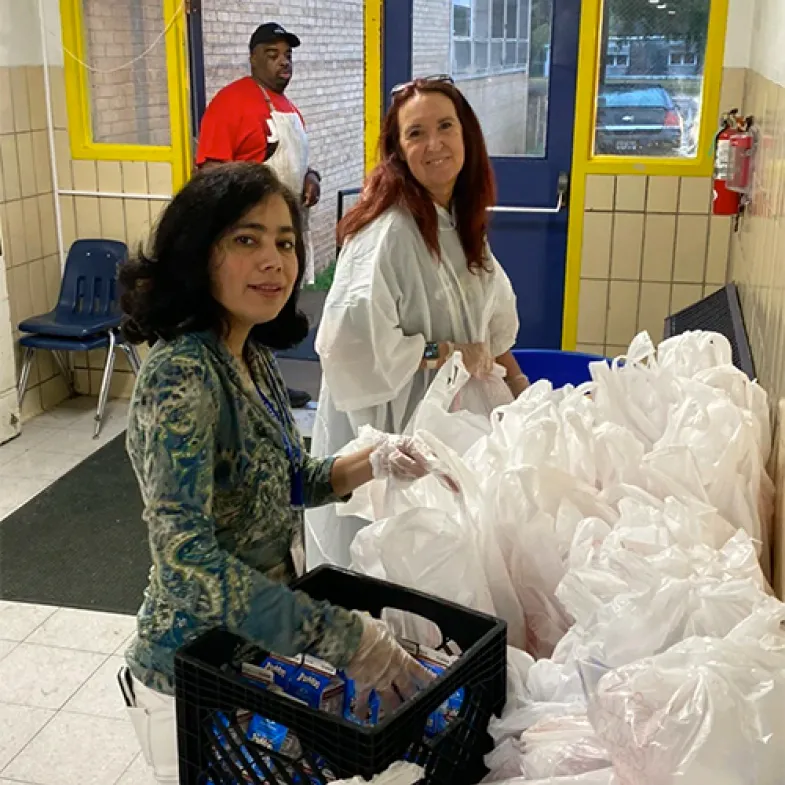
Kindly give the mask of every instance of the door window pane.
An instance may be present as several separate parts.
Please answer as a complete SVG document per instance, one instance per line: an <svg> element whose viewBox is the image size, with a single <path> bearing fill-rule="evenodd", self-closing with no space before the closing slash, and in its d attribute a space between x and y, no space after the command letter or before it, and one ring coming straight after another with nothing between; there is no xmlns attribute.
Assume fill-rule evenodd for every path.
<svg viewBox="0 0 785 785"><path fill-rule="evenodd" d="M493 42L491 45L491 60L490 65L491 69L497 71L501 69L503 62L503 42Z"/></svg>
<svg viewBox="0 0 785 785"><path fill-rule="evenodd" d="M444 72L452 73L457 85L474 109L481 121L489 150L493 156L520 156L541 157L545 154L547 126L551 32L554 0L451 0L443 7L445 12L436 14L434 0L414 0L413 55L413 77L426 76ZM467 21L466 10L471 9L471 17Z"/></svg>
<svg viewBox="0 0 785 785"><path fill-rule="evenodd" d="M503 38L505 33L505 26L504 22L505 18L505 0L492 0L493 4L492 23L491 37L496 39Z"/></svg>
<svg viewBox="0 0 785 785"><path fill-rule="evenodd" d="M473 71L475 74L480 75L487 73L489 65L488 62L488 58L489 46L487 42L478 42L474 44L474 50L475 58Z"/></svg>
<svg viewBox="0 0 785 785"><path fill-rule="evenodd" d="M453 66L452 73L456 75L460 75L469 73L471 66L471 41L468 40L464 41L455 41L453 47Z"/></svg>
<svg viewBox="0 0 785 785"><path fill-rule="evenodd" d="M475 29L474 33L479 40L486 40L489 36L489 6L490 0L474 0L473 4L474 8L474 21ZM428 3L422 3L422 5L428 6Z"/></svg>
<svg viewBox="0 0 785 785"><path fill-rule="evenodd" d="M519 0L507 0L506 5L506 15L505 30L507 38L517 39L518 21L518 14L517 16Z"/></svg>
<svg viewBox="0 0 785 785"><path fill-rule="evenodd" d="M163 12L161 0L139 0L135 4L119 3L114 0L82 0L82 9L90 101L90 111L93 141L99 143L168 146L171 138Z"/></svg>
<svg viewBox="0 0 785 785"><path fill-rule="evenodd" d="M656 2L637 0L605 0L594 154L692 158L697 155L704 74L703 70L711 0L663 0Z"/></svg>
<svg viewBox="0 0 785 785"><path fill-rule="evenodd" d="M457 38L470 37L471 33L471 0L453 0L453 36Z"/></svg>
<svg viewBox="0 0 785 785"><path fill-rule="evenodd" d="M529 45L527 41L519 40L516 47L516 64L520 67L528 67L528 57Z"/></svg>

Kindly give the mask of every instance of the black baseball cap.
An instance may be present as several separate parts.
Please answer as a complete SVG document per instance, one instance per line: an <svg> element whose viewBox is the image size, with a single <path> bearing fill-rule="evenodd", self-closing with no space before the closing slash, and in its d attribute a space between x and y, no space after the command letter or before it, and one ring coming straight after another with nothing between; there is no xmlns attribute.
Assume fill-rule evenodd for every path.
<svg viewBox="0 0 785 785"><path fill-rule="evenodd" d="M299 47L301 43L298 37L288 32L278 23L273 22L260 25L255 31L251 37L249 43L249 48L252 52L258 45L276 42L280 40L284 40L293 48Z"/></svg>

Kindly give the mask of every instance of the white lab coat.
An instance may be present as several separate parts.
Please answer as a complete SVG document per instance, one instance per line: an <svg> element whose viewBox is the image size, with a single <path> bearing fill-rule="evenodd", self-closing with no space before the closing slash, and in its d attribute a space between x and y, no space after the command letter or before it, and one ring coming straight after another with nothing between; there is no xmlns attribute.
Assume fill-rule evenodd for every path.
<svg viewBox="0 0 785 785"><path fill-rule="evenodd" d="M441 261L434 259L408 210L392 208L346 243L339 257L333 284L327 298L315 346L321 360L323 377L312 441L313 456L332 456L356 437L360 426L366 424L390 433L402 433L436 374L419 369L427 341L469 343L488 341L494 358L505 353L515 344L519 325L515 295L507 275L493 256L491 272L471 273L451 214L438 207ZM349 547L355 535L367 522L357 518L337 515L333 505L306 513L306 556L308 569L326 563L349 567Z"/></svg>

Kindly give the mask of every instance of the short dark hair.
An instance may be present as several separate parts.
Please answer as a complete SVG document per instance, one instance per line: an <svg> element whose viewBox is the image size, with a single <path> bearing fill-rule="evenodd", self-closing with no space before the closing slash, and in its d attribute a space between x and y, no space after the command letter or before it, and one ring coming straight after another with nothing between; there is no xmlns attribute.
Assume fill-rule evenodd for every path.
<svg viewBox="0 0 785 785"><path fill-rule="evenodd" d="M212 165L196 173L165 209L151 237L148 252L141 245L136 257L121 267L119 278L122 289L121 304L126 316L122 327L125 338L133 343L155 343L159 338L168 341L186 333L211 329L223 335L227 328L227 312L212 294L210 264L212 252L219 240L253 207L275 195L283 197L289 207L295 232L298 273L292 294L277 317L252 329L251 339L274 350L284 350L299 344L308 335L308 319L298 308L299 292L305 269L305 250L302 219L298 200L264 164L249 162L233 162Z"/></svg>

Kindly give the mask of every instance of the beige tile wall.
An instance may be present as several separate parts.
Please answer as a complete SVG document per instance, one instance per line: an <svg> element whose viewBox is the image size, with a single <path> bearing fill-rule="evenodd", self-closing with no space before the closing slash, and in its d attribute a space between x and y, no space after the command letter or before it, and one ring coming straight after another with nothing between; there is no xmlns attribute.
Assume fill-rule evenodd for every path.
<svg viewBox="0 0 785 785"><path fill-rule="evenodd" d="M761 136L751 206L731 244L731 274L739 287L743 313L759 381L769 394L772 411L777 428L771 472L775 478L779 497L775 512L774 543L774 585L780 597L785 596L785 419L785 277L785 88L752 70L747 75L744 110L757 118Z"/></svg>
<svg viewBox="0 0 785 785"><path fill-rule="evenodd" d="M662 337L665 317L693 303L725 284L728 272L731 219L711 216L711 181L707 178L623 175L589 175L586 184L577 349L614 356L623 352L636 333L646 329L656 341ZM724 71L721 104L726 109L741 103L743 94L745 69L730 68Z"/></svg>
<svg viewBox="0 0 785 785"><path fill-rule="evenodd" d="M55 306L62 278L55 225L55 204L48 138L42 67L0 68L0 218L3 227L10 315L14 330L17 375L20 369L17 324L26 317L46 311ZM72 160L69 142L63 68L50 68L55 142L56 177L58 189L168 195L172 193L172 173L169 163ZM77 239L97 237L125 241L133 252L146 237L166 202L127 199L63 196L59 197L65 250ZM47 352L39 352L32 372L22 413L23 420L56 405L67 396L67 389ZM74 355L77 390L85 395L98 393L106 353L102 352ZM123 355L119 355L111 390L112 396L129 396L134 380Z"/></svg>
<svg viewBox="0 0 785 785"><path fill-rule="evenodd" d="M757 118L761 134L761 141L750 210L742 220L739 233L734 236L731 251L731 272L739 287L744 317L760 382L775 400L785 397L785 89L751 70L748 77L745 110Z"/></svg>
<svg viewBox="0 0 785 785"><path fill-rule="evenodd" d="M171 164L128 161L73 160L70 151L63 68L54 68L51 79L58 181L59 190L71 190L122 193L171 195L173 189ZM167 203L163 201L79 196L60 196L60 203L65 248L70 247L74 240L95 237L124 241L129 247L130 253L134 253L141 242L146 241L152 227ZM77 353L74 360L76 388L79 393L96 395L99 391L105 359L105 350L89 353ZM124 355L118 354L110 392L112 397L128 397L133 387L133 376Z"/></svg>
<svg viewBox="0 0 785 785"><path fill-rule="evenodd" d="M10 320L13 327L17 374L20 367L17 324L23 319L54 307L59 289L60 269L55 226L53 184L46 124L46 110L42 67L20 67L0 67L0 216L5 244L4 251ZM31 375L22 413L23 420L56 405L67 396L67 390L48 353L38 353Z"/></svg>
<svg viewBox="0 0 785 785"><path fill-rule="evenodd" d="M710 179L697 178L589 175L587 182L584 221L578 337L579 349L613 355L621 354L637 332L647 329L655 340L662 339L664 317L693 303L726 282L731 227L730 218L710 217L711 185Z"/></svg>

